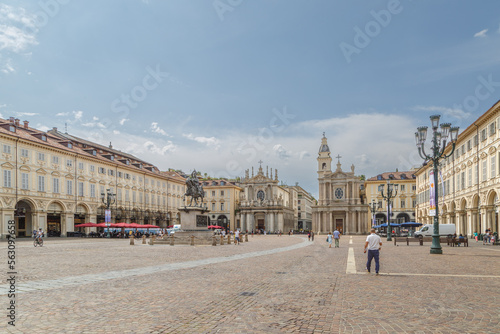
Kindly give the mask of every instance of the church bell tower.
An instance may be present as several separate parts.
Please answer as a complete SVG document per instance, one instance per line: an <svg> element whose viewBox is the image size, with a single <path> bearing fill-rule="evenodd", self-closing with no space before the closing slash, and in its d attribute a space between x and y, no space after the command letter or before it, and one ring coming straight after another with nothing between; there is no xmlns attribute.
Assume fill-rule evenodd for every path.
<svg viewBox="0 0 500 334"><path fill-rule="evenodd" d="M318 172L319 176L323 176L326 172L331 172L331 165L332 159L330 154L330 150L327 143L327 139L324 132L323 132L323 136L321 146L320 146L317 160L318 162Z"/></svg>

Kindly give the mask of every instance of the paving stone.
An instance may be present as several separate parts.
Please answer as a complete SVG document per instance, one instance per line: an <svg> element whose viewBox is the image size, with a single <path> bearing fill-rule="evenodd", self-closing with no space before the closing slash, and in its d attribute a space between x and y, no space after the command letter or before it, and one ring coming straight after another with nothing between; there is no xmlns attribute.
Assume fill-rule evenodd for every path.
<svg viewBox="0 0 500 334"><path fill-rule="evenodd" d="M365 237L354 236L350 245L344 236L340 248L330 248L318 237L314 243L300 236L276 237L270 235L253 237L239 247L228 245L217 247L155 245L151 247L130 246L128 240L76 239L47 239L43 248L30 247L29 240L19 241L17 251L19 288L25 291L17 294L17 321L15 329L0 322L0 332L15 333L446 333L455 332L478 333L500 333L500 260L500 248L472 242L469 248L443 246L444 255L429 255L430 245L395 246L385 241L381 254L381 276L364 272L366 257L362 250ZM356 274L346 274L349 247L353 249ZM6 253L6 243L0 243L0 252ZM0 297L7 306L6 295Z"/></svg>

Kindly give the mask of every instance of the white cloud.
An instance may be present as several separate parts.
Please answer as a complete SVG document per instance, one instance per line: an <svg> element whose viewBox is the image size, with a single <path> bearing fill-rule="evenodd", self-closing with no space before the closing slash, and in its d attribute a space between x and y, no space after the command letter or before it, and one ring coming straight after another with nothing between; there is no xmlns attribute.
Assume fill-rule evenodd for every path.
<svg viewBox="0 0 500 334"><path fill-rule="evenodd" d="M442 113L447 116L453 117L461 120L464 119L469 118L471 114L462 110L463 109L456 108L452 108L437 106L416 106L412 108L412 110L417 111L425 111Z"/></svg>
<svg viewBox="0 0 500 334"><path fill-rule="evenodd" d="M162 129L159 126L157 122L152 122L150 128L153 133L158 133L165 136L168 136L166 132Z"/></svg>
<svg viewBox="0 0 500 334"><path fill-rule="evenodd" d="M171 141L168 141L166 145L160 146L150 141L146 141L142 146L149 151L156 154L165 155L166 153L175 151L176 147Z"/></svg>
<svg viewBox="0 0 500 334"><path fill-rule="evenodd" d="M29 47L33 45L37 45L36 34L39 31L35 25L35 16L27 13L24 8L17 8L0 3L0 52L10 52L20 54L26 56L24 51ZM15 69L11 58L4 59L0 53L0 72L7 74L15 72Z"/></svg>
<svg viewBox="0 0 500 334"><path fill-rule="evenodd" d="M22 112L17 112L16 114L18 117L31 116L35 116L40 114L38 113Z"/></svg>
<svg viewBox="0 0 500 334"><path fill-rule="evenodd" d="M51 128L47 126L43 125L39 123L36 125L36 129L46 132L50 130L51 130Z"/></svg>
<svg viewBox="0 0 500 334"><path fill-rule="evenodd" d="M69 112L61 112L56 114L57 117L68 116L69 114Z"/></svg>
<svg viewBox="0 0 500 334"><path fill-rule="evenodd" d="M74 116L75 120L81 120L83 116L83 111L72 111L72 113Z"/></svg>
<svg viewBox="0 0 500 334"><path fill-rule="evenodd" d="M10 58L5 59L7 60L2 60L2 56L0 54L0 71L3 73L7 74L15 72L15 69L12 64L12 59Z"/></svg>
<svg viewBox="0 0 500 334"><path fill-rule="evenodd" d="M486 33L488 32L488 29L483 29L485 30L480 30L482 31L478 32L475 34L474 35L475 39L477 37L481 38L486 37Z"/></svg>
<svg viewBox="0 0 500 334"><path fill-rule="evenodd" d="M217 148L220 147L220 142L217 138L213 137L204 137L200 136L196 137L191 133L187 134L183 134L183 138L184 137L202 144L204 144L208 146L212 146Z"/></svg>
<svg viewBox="0 0 500 334"><path fill-rule="evenodd" d="M117 135L120 134L120 131L116 130L113 130L113 134Z"/></svg>
<svg viewBox="0 0 500 334"><path fill-rule="evenodd" d="M93 116L93 121L95 121L99 120L99 118L95 116Z"/></svg>
<svg viewBox="0 0 500 334"><path fill-rule="evenodd" d="M123 124L127 121L130 121L130 119L129 119L123 118L125 119L121 119L119 122L120 125L125 125Z"/></svg>
<svg viewBox="0 0 500 334"><path fill-rule="evenodd" d="M292 152L291 151L287 151L281 144L278 144L273 146L273 150L278 158L284 160L286 160L290 158L292 154Z"/></svg>
<svg viewBox="0 0 500 334"><path fill-rule="evenodd" d="M106 128L105 125L99 122L88 122L80 124L85 127L89 127L96 128L104 129Z"/></svg>

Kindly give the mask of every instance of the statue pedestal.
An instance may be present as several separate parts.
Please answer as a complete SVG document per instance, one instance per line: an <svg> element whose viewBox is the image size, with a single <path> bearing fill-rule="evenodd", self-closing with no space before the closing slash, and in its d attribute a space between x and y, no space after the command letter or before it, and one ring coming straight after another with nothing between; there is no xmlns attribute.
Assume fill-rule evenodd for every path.
<svg viewBox="0 0 500 334"><path fill-rule="evenodd" d="M183 207L179 209L181 221L181 230L174 233L173 235L175 239L174 244L191 245L191 236L194 236L194 245L212 245L212 241L213 231L208 230L209 219L208 216L208 209L197 207ZM170 243L170 238L166 235L163 239L155 241L157 243Z"/></svg>

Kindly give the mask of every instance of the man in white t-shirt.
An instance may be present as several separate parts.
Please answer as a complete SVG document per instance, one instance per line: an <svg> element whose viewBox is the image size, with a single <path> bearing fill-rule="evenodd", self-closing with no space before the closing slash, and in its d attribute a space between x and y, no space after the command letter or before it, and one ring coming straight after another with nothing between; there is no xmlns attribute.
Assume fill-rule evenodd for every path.
<svg viewBox="0 0 500 334"><path fill-rule="evenodd" d="M375 261L375 269L377 276L379 273L379 252L381 248L382 244L381 239L375 232L375 229L371 229L371 234L367 237L364 248L364 253L368 252L368 260L366 266L367 271L370 272L372 258L373 259L374 257Z"/></svg>
<svg viewBox="0 0 500 334"><path fill-rule="evenodd" d="M235 236L236 244L239 245L240 241L239 237L240 233L239 230L236 230L235 232Z"/></svg>

